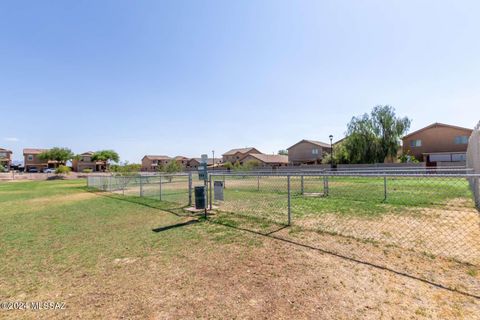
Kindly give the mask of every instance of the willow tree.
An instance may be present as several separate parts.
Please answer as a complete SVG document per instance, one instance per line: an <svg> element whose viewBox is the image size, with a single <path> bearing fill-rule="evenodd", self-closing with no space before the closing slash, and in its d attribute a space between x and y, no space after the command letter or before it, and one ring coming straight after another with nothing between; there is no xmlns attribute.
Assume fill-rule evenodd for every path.
<svg viewBox="0 0 480 320"><path fill-rule="evenodd" d="M347 134L344 145L348 155L348 159L350 163L383 163L387 157L391 157L396 158L402 136L409 130L411 121L408 117L397 117L394 108L388 105L384 106L378 106L374 107L370 114L365 114L359 117L353 117L348 125Z"/></svg>

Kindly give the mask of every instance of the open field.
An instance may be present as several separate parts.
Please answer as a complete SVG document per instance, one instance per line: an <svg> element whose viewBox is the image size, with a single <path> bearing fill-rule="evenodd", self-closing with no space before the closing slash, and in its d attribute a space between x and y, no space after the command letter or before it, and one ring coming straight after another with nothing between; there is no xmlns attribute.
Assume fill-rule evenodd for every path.
<svg viewBox="0 0 480 320"><path fill-rule="evenodd" d="M480 272L479 267L391 246L386 247L376 243L295 227L280 229L277 222L247 214L216 213L208 220L190 224L195 218L177 214L175 202L160 202L154 199L86 191L85 181L20 182L0 184L0 296L0 301L57 301L66 303L66 310L34 311L0 311L0 318L143 318L160 319L191 318L257 318L414 319L475 319L480 313ZM366 263L361 260L380 260L391 268L384 268ZM343 255L337 252L352 252L355 257ZM235 190L232 184L227 184L227 190ZM175 224L180 227L160 229ZM305 221L310 217L306 209ZM345 215L356 215L346 210Z"/></svg>

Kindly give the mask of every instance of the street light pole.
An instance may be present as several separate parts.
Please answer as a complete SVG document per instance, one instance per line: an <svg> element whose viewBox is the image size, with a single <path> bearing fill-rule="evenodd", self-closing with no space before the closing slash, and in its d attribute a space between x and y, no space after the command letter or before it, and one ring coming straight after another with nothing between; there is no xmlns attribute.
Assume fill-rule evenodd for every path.
<svg viewBox="0 0 480 320"><path fill-rule="evenodd" d="M334 165L334 159L333 142L333 135L331 135L329 136L331 147L331 168L333 171Z"/></svg>
<svg viewBox="0 0 480 320"><path fill-rule="evenodd" d="M212 150L213 160L213 165L212 163L213 167L213 171L215 171L215 152L216 151Z"/></svg>

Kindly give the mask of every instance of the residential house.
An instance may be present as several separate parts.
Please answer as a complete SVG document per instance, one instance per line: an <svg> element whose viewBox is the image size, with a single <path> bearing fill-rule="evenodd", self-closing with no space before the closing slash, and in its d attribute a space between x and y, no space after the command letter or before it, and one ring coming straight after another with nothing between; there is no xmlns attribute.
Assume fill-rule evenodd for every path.
<svg viewBox="0 0 480 320"><path fill-rule="evenodd" d="M327 143L322 142L313 140L309 140L303 139L295 144L288 148L288 157L289 163L294 165L313 164L321 164L325 152L331 153L331 145Z"/></svg>
<svg viewBox="0 0 480 320"><path fill-rule="evenodd" d="M273 168L285 166L288 166L289 162L288 156L286 155L276 155L258 154L252 153L254 154L249 154L245 155L242 159L239 160L240 164L244 164L250 161L255 161L259 163L261 168L262 167L266 167Z"/></svg>
<svg viewBox="0 0 480 320"><path fill-rule="evenodd" d="M11 159L12 151L2 148L0 148L0 165L7 169L8 170L10 170L10 168L12 161Z"/></svg>
<svg viewBox="0 0 480 320"><path fill-rule="evenodd" d="M241 148L233 149L227 152L222 155L223 162L229 162L234 163L245 157L246 155L251 154L262 154L262 152L261 152L255 148L251 147L246 147L248 148Z"/></svg>
<svg viewBox="0 0 480 320"><path fill-rule="evenodd" d="M58 166L58 161L48 160L43 160L39 158L40 154L49 150L45 149L25 148L27 149L23 149L24 163L24 167L26 172L32 170L36 170L40 172L47 168L54 168Z"/></svg>
<svg viewBox="0 0 480 320"><path fill-rule="evenodd" d="M186 168L188 163L190 159L186 157L182 156L177 156L173 158L179 165L182 169L184 169Z"/></svg>
<svg viewBox="0 0 480 320"><path fill-rule="evenodd" d="M89 151L81 154L76 158L72 160L72 165L73 171L78 172L82 172L86 169L92 170L94 172L102 172L106 171L107 165L105 161L92 161L92 157L94 153L94 152Z"/></svg>
<svg viewBox="0 0 480 320"><path fill-rule="evenodd" d="M440 123L433 123L433 124L413 132L407 135L402 138L403 144L403 153L415 156L417 160L426 162L426 166L435 166L441 163L448 163L461 164L465 162L466 158L466 153L468 145L468 140L473 130L468 128L461 127Z"/></svg>
<svg viewBox="0 0 480 320"><path fill-rule="evenodd" d="M201 158L191 158L187 163L186 169L197 169L201 162ZM221 165L222 163L222 159L218 158L215 158L215 162L213 158L208 158L207 161L207 166L210 167L214 166L217 167Z"/></svg>
<svg viewBox="0 0 480 320"><path fill-rule="evenodd" d="M160 166L164 166L168 165L169 162L173 159L169 157L164 155L145 155L142 159L142 166L141 170L143 171L150 172L154 172L158 171L158 167Z"/></svg>

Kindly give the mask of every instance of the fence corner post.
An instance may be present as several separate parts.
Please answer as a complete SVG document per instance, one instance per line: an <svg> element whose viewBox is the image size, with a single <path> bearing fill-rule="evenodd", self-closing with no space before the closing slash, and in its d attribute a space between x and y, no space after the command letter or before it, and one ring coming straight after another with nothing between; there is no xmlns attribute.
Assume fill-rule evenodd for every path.
<svg viewBox="0 0 480 320"><path fill-rule="evenodd" d="M290 181L291 177L290 175L287 175L287 180L288 198L288 226L292 225L291 224L291 185Z"/></svg>
<svg viewBox="0 0 480 320"><path fill-rule="evenodd" d="M140 197L143 197L143 180L141 175L139 176L140 180Z"/></svg>

